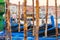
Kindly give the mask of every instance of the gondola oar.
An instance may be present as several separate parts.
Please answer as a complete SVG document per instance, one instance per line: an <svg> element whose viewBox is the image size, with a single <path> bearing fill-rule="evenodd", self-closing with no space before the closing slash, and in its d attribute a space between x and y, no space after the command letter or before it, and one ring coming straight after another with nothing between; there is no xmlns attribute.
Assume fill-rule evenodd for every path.
<svg viewBox="0 0 60 40"><path fill-rule="evenodd" d="M39 0L36 0L36 22L35 33L35 40L39 40L38 38L39 34L38 36L39 30Z"/></svg>
<svg viewBox="0 0 60 40"><path fill-rule="evenodd" d="M57 14L57 0L55 0L55 9L56 21L56 40L58 40L58 25Z"/></svg>
<svg viewBox="0 0 60 40"><path fill-rule="evenodd" d="M18 32L20 32L20 1L18 4L18 26L19 24L18 28Z"/></svg>
<svg viewBox="0 0 60 40"><path fill-rule="evenodd" d="M24 40L27 40L27 21L26 10L26 0L24 0L24 10L23 8L24 14Z"/></svg>
<svg viewBox="0 0 60 40"><path fill-rule="evenodd" d="M6 31L7 31L6 39L8 40L8 36L10 38L10 40L12 40L12 36L11 36L11 27L10 27L10 9L9 8L10 5L9 5L10 3L9 3L9 0L6 0L6 8L8 8L6 9L6 23L7 23L7 30ZM10 37L9 36L10 36Z"/></svg>
<svg viewBox="0 0 60 40"><path fill-rule="evenodd" d="M47 24L48 20L48 0L45 1L47 1L46 4L46 22L45 33L45 37L47 37L47 29L48 25L47 27L48 22Z"/></svg>

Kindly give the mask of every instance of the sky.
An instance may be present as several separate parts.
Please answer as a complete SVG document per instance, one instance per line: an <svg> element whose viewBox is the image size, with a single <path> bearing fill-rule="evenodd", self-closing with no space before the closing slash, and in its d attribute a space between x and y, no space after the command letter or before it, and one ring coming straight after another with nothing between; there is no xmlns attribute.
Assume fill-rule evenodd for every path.
<svg viewBox="0 0 60 40"><path fill-rule="evenodd" d="M24 0L14 0L10 0L10 3L14 4L18 4L19 1L20 1L21 6L23 4ZM46 0L39 0L39 5L42 6L46 6ZM55 0L49 0L48 3L49 1L49 6L55 6ZM32 0L27 0L27 5L31 5L30 6L32 5ZM59 7L60 3L60 0L57 0L57 4ZM37 0L34 0L34 3L36 7L36 2L35 1Z"/></svg>

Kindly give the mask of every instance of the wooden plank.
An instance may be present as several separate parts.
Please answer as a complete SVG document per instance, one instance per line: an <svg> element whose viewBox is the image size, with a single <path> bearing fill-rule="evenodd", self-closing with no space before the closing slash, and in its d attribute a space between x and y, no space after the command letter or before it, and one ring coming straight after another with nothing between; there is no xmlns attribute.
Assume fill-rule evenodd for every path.
<svg viewBox="0 0 60 40"><path fill-rule="evenodd" d="M47 37L47 29L48 25L47 27L48 22L47 24L48 20L48 0L47 0L46 5L46 22L45 33L45 37Z"/></svg>
<svg viewBox="0 0 60 40"><path fill-rule="evenodd" d="M33 3L32 7L33 5L33 14L32 14L33 16L33 37L35 32L34 31L35 31L34 26L34 0L32 0L32 5Z"/></svg>
<svg viewBox="0 0 60 40"><path fill-rule="evenodd" d="M20 32L20 1L18 4L18 26L19 24L18 28L18 32Z"/></svg>
<svg viewBox="0 0 60 40"><path fill-rule="evenodd" d="M57 0L55 0L55 9L56 21L56 40L58 40L58 24L57 13Z"/></svg>
<svg viewBox="0 0 60 40"><path fill-rule="evenodd" d="M27 22L26 10L26 0L24 0L24 11L23 9L24 15L24 40L27 40L27 24L26 20Z"/></svg>
<svg viewBox="0 0 60 40"><path fill-rule="evenodd" d="M6 23L7 23L7 28L6 28L7 30L6 31L7 31L7 36L6 37L7 40L8 40L8 36L10 38L10 40L13 40L11 39L13 37L11 36L11 27L10 27L10 9L9 9L9 0L6 0L6 7L7 9L6 9ZM10 36L10 37L9 36Z"/></svg>
<svg viewBox="0 0 60 40"><path fill-rule="evenodd" d="M39 40L38 38L39 34L38 36L39 28L39 0L36 0L36 24L35 35L35 40Z"/></svg>

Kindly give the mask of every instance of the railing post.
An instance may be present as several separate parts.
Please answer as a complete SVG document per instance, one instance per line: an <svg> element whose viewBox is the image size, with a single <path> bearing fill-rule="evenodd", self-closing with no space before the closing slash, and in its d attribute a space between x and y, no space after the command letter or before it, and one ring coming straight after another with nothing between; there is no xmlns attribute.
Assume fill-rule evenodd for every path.
<svg viewBox="0 0 60 40"><path fill-rule="evenodd" d="M26 20L27 22L26 10L26 0L24 0L24 10L23 8L24 14L24 40L27 40L27 24Z"/></svg>
<svg viewBox="0 0 60 40"><path fill-rule="evenodd" d="M46 22L45 33L45 37L47 37L47 29L48 25L47 27L48 21L48 0L47 0L46 5Z"/></svg>
<svg viewBox="0 0 60 40"><path fill-rule="evenodd" d="M40 40L38 39L39 33L38 35L39 29L39 0L36 0L36 23L35 34L35 40Z"/></svg>
<svg viewBox="0 0 60 40"><path fill-rule="evenodd" d="M56 40L58 40L58 24L57 13L57 0L55 0L55 9L56 21Z"/></svg>

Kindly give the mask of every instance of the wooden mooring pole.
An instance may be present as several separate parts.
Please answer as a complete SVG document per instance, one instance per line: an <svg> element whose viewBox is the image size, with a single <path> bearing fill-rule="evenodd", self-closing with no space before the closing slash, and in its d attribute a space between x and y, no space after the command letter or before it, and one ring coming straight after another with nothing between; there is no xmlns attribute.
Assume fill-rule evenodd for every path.
<svg viewBox="0 0 60 40"><path fill-rule="evenodd" d="M35 40L40 40L38 39L39 35L39 0L36 0L36 23L35 34Z"/></svg>
<svg viewBox="0 0 60 40"><path fill-rule="evenodd" d="M23 9L24 13L24 40L27 40L27 21L26 10L26 0L24 0L24 11Z"/></svg>
<svg viewBox="0 0 60 40"><path fill-rule="evenodd" d="M18 28L18 32L20 32L20 1L18 4L18 26L19 24Z"/></svg>
<svg viewBox="0 0 60 40"><path fill-rule="evenodd" d="M6 30L7 28L6 32L7 32L6 36L6 40L8 40L8 38L11 40L12 40L11 32L11 28L10 25L11 27L10 22L10 10L9 6L10 6L9 0L6 0L6 9L7 7L6 12L6 25L7 23L6 27L7 26Z"/></svg>
<svg viewBox="0 0 60 40"><path fill-rule="evenodd" d="M34 24L34 0L32 0L32 5L33 3L32 7L33 5L33 37L34 35L35 31L34 27L35 29Z"/></svg>
<svg viewBox="0 0 60 40"><path fill-rule="evenodd" d="M58 40L58 25L57 14L57 0L55 0L55 9L56 21L56 40Z"/></svg>
<svg viewBox="0 0 60 40"><path fill-rule="evenodd" d="M45 33L45 37L47 37L47 29L48 25L47 27L48 21L48 0L45 1L47 1L46 4L46 22Z"/></svg>

